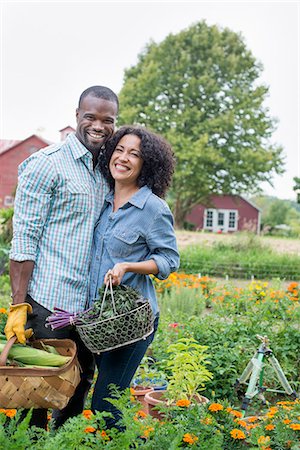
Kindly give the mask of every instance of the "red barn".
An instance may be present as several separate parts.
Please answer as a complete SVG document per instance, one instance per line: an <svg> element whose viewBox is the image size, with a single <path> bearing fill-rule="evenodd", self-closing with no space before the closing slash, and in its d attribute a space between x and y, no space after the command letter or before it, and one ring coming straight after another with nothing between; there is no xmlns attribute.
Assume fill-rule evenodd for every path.
<svg viewBox="0 0 300 450"><path fill-rule="evenodd" d="M259 233L260 229L260 210L252 203L241 196L237 195L227 195L215 195L211 196L210 200L206 205L202 204L196 205L187 216L186 221L194 226L196 230L202 230L216 232L223 232L250 231Z"/></svg>
<svg viewBox="0 0 300 450"><path fill-rule="evenodd" d="M18 165L33 153L47 146L52 143L41 137L34 134L24 140L0 140L0 208L13 206L14 200L14 195L17 183L18 171ZM61 140L64 140L68 133L75 130L69 126L60 130L61 136Z"/></svg>

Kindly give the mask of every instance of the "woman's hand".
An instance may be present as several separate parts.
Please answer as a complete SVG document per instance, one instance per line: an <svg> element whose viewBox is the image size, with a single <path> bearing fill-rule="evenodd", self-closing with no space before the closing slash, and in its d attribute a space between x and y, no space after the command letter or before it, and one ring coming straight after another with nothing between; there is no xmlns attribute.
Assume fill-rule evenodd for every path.
<svg viewBox="0 0 300 450"><path fill-rule="evenodd" d="M123 277L127 271L126 268L126 263L117 263L114 267L107 272L104 278L104 283L107 284L109 283L109 279L110 277L112 281L112 285L117 286L115 285L120 285Z"/></svg>

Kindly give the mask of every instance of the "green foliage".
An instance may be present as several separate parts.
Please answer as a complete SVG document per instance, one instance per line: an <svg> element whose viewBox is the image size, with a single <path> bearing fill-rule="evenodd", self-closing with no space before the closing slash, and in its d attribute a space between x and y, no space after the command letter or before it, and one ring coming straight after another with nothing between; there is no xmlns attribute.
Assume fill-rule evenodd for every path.
<svg viewBox="0 0 300 450"><path fill-rule="evenodd" d="M138 57L138 64L125 71L124 84L120 94L121 111L119 123L138 123L149 127L165 136L173 145L177 159L177 167L173 183L172 194L177 225L181 227L187 212L196 204L207 198L211 193L242 192L255 192L262 181L270 181L272 173L282 173L282 148L271 143L271 137L275 127L275 122L263 104L268 92L268 87L257 83L262 67L247 48L241 35L230 30L208 25L204 21L195 24L175 35L171 34L159 44L151 42Z"/></svg>
<svg viewBox="0 0 300 450"><path fill-rule="evenodd" d="M209 363L208 358L209 356L206 351L208 347L199 344L194 338L185 338L177 339L177 342L170 344L167 348L168 359L167 360L167 368L172 372L168 380L168 385L166 395L168 399L172 402L182 399L187 399L192 400L197 395L199 391L204 389L206 383L212 379L212 374L206 367Z"/></svg>
<svg viewBox="0 0 300 450"><path fill-rule="evenodd" d="M3 243L7 244L11 242L12 238L13 231L12 228L12 222L14 210L13 208L2 208L4 209L0 209L0 241Z"/></svg>
<svg viewBox="0 0 300 450"><path fill-rule="evenodd" d="M270 346L294 389L298 392L299 386L300 362L299 358L300 338L299 326L300 320L299 295L297 289L291 287L298 284L293 282L288 292L279 287L279 283L272 288L268 287L268 283L253 282L245 289L237 289L229 283L222 287L218 286L212 289L209 295L211 300L211 308L204 313L192 316L185 310L176 309L162 316L157 336L152 345L152 351L157 360L163 362L168 360L167 347L181 338L186 337L195 339L198 343L207 345L211 354L210 361L210 370L213 375L213 379L207 382L204 394L209 398L215 397L220 400L226 398L233 403L239 404L237 393L233 387L237 378L241 375L247 363L255 353L259 344L256 335L267 335L271 342ZM265 378L270 388L278 388L278 380L274 371L270 365L265 366ZM164 294L158 301L164 300ZM179 288L173 286L174 292ZM193 292L198 289L188 289Z"/></svg>
<svg viewBox="0 0 300 450"><path fill-rule="evenodd" d="M205 299L202 293L202 288L189 290L185 286L180 288L176 289L165 290L162 294L160 298L160 311L162 316L168 316L171 314L178 315L178 312L192 316L196 315L197 316L201 314L205 308Z"/></svg>
<svg viewBox="0 0 300 450"><path fill-rule="evenodd" d="M7 450L20 450L29 449L33 446L35 441L44 441L47 434L44 430L40 429L36 429L30 428L29 424L31 416L31 410L23 420L21 420L21 411L18 411L16 415L12 418L8 418L4 413L0 413L0 448Z"/></svg>
<svg viewBox="0 0 300 450"><path fill-rule="evenodd" d="M265 448L261 436L265 437L267 442L272 449L279 450L291 449L298 450L300 445L299 434L296 427L299 422L300 404L291 402L287 404L277 405L276 410L262 419L254 418L254 424L243 420L238 420L236 416L240 412L235 410L229 402L225 401L209 404L197 404L186 407L170 406L166 411L166 419L160 422L149 416L145 417L138 414L138 406L129 402L129 395L128 391L121 395L114 394L113 404L123 413L122 430L114 428L105 430L104 419L104 414L97 413L88 419L82 416L75 417L66 422L60 429L55 432L51 429L51 421L49 432L28 427L30 415L21 422L19 415L9 419L2 411L0 415L0 448L7 450L78 450L97 449L126 450L140 448L144 450L179 450L183 448L195 448L199 450L241 450L248 448L255 450ZM266 430L266 426L271 426L271 430ZM238 432L239 438L235 437Z"/></svg>
<svg viewBox="0 0 300 450"><path fill-rule="evenodd" d="M289 279L296 279L300 277L300 257L296 255L277 253L270 248L262 244L258 237L254 235L245 235L241 234L233 237L231 241L218 243L211 247L199 246L195 245L181 249L181 263L180 270L189 273L199 273L212 276L226 276L237 278L247 278L254 277L260 279L274 278Z"/></svg>
<svg viewBox="0 0 300 450"><path fill-rule="evenodd" d="M8 308L8 307L10 300L11 289L10 284L9 275L1 275L0 278L0 308Z"/></svg>
<svg viewBox="0 0 300 450"><path fill-rule="evenodd" d="M300 205L294 201L278 199L278 198L270 196L255 196L252 200L261 210L261 222L263 233L266 234L293 237L300 237ZM289 228L281 230L273 227L283 224L287 225Z"/></svg>

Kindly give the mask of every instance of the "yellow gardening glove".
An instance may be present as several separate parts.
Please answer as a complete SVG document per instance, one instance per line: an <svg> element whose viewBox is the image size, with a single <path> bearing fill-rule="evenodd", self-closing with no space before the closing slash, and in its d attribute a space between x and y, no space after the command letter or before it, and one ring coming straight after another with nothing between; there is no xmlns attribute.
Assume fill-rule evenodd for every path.
<svg viewBox="0 0 300 450"><path fill-rule="evenodd" d="M32 313L32 306L27 303L22 303L18 304L10 305L10 310L8 316L7 322L4 330L7 340L16 335L18 343L25 344L26 342L26 338L29 338L32 334L32 329L25 330L25 325L27 321L27 312Z"/></svg>

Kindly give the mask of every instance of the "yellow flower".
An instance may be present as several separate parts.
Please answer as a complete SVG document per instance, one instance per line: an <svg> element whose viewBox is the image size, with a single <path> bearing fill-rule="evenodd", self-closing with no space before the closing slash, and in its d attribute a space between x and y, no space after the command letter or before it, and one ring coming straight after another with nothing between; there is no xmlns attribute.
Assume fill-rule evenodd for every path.
<svg viewBox="0 0 300 450"><path fill-rule="evenodd" d="M187 399L181 399L176 402L176 406L183 407L187 407L192 403Z"/></svg>
<svg viewBox="0 0 300 450"><path fill-rule="evenodd" d="M246 437L245 433L241 430L237 429L234 429L230 431L230 434L233 439L245 439Z"/></svg>
<svg viewBox="0 0 300 450"><path fill-rule="evenodd" d="M271 424L269 424L265 426L265 428L267 431L272 430L276 429L275 428L275 425Z"/></svg>
<svg viewBox="0 0 300 450"><path fill-rule="evenodd" d="M192 445L196 442L198 441L198 437L193 434L187 433L183 435L183 441L191 445Z"/></svg>
<svg viewBox="0 0 300 450"><path fill-rule="evenodd" d="M0 314L7 314L7 310L4 308L0 308Z"/></svg>
<svg viewBox="0 0 300 450"><path fill-rule="evenodd" d="M208 409L213 412L215 412L223 410L224 408L221 404L217 403L212 403L209 407Z"/></svg>
<svg viewBox="0 0 300 450"><path fill-rule="evenodd" d="M290 427L292 429L295 431L300 431L300 423L296 423L298 424L291 424Z"/></svg>
<svg viewBox="0 0 300 450"><path fill-rule="evenodd" d="M268 444L270 441L270 437L268 436L260 436L258 439L258 444Z"/></svg>
<svg viewBox="0 0 300 450"><path fill-rule="evenodd" d="M212 418L210 417L206 417L205 419L201 419L201 423L205 424L206 425L210 425L212 422Z"/></svg>

